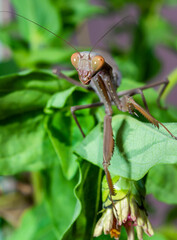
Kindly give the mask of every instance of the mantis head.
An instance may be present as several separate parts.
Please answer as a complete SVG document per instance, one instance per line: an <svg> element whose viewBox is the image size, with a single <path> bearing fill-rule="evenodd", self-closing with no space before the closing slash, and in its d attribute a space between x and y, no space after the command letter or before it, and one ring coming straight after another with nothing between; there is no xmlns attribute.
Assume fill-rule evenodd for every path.
<svg viewBox="0 0 177 240"><path fill-rule="evenodd" d="M73 66L74 66L78 73L80 81L85 85L87 85L89 84L91 80L96 74L103 66L105 62L104 58L101 56L94 53L86 52L78 52L74 53L71 57L71 62Z"/></svg>

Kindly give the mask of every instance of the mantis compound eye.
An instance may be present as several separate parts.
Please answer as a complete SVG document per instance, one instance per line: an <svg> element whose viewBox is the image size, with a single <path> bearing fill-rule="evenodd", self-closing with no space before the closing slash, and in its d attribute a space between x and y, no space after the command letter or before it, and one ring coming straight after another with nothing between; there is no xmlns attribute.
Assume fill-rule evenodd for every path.
<svg viewBox="0 0 177 240"><path fill-rule="evenodd" d="M71 62L73 66L77 69L80 57L79 53L77 52L73 54L72 54L71 58Z"/></svg>
<svg viewBox="0 0 177 240"><path fill-rule="evenodd" d="M102 68L103 64L104 66L105 61L103 57L101 56L95 56L92 60L92 67L95 72Z"/></svg>

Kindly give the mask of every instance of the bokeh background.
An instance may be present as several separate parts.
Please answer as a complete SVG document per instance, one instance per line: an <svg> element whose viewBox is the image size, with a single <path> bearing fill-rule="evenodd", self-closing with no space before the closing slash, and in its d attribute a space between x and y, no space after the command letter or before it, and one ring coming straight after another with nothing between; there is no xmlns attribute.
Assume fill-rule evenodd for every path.
<svg viewBox="0 0 177 240"><path fill-rule="evenodd" d="M112 44L117 50L117 58L124 54L124 59L128 58L130 63L133 57L135 58L135 66L130 66L130 70L136 80L144 82L162 80L168 76L176 67L177 62L176 51L176 42L175 38L176 34L176 5L175 0L167 1L156 1L140 3L137 1L110 1L109 3L106 1L93 0L89 2L90 9L85 9L85 5L78 1L68 4L68 9L64 3L57 4L60 11L60 18L62 18L63 24L53 23L52 19L49 21L42 19L40 23L46 23L45 26L69 41L79 47L86 47L93 46L96 41L112 26L126 16L130 16L126 20L110 33L99 43L97 47L102 47L111 52ZM50 45L52 40L58 42L58 56L60 53L59 46L63 45L62 41L55 39L46 32L42 32L43 37L37 41L30 39L29 33L23 37L26 41L30 41L30 46L28 46L28 51L45 45L47 41ZM44 59L37 59L37 57L32 55L32 60L28 64L33 66L42 62L52 63L57 60L62 61L53 55L53 59L45 60L45 55L40 58ZM10 59L10 50L6 40L6 47L1 45L0 60ZM6 1L1 0L1 9L10 11L14 9L13 5L13 1ZM168 102L177 106L176 95L177 87L174 87L172 92L168 97ZM14 18L13 14L2 13L0 19L1 23L5 24ZM29 12L21 8L20 15L28 14L34 17L33 20L37 20L41 17L35 17L36 13L32 14L26 12ZM152 67L149 62L147 53L152 55L151 61ZM16 20L21 24L28 25L21 19ZM15 71L15 66L12 64L10 71ZM20 1L14 1L20 7ZM4 66L1 70L1 75L5 70ZM120 61L119 64L122 71L121 64L126 65ZM135 71L140 72L137 78ZM40 0L36 7L40 7ZM113 45L111 40L114 34ZM44 39L45 34L49 40ZM12 49L17 51L17 46ZM73 11L73 17L69 14ZM25 64L20 63L23 67ZM136 30L137 32L137 40L136 37ZM39 28L37 31L41 31ZM70 56L70 52L67 54ZM67 64L69 62L67 58Z"/></svg>
<svg viewBox="0 0 177 240"><path fill-rule="evenodd" d="M0 11L11 11L12 13L0 12L0 76L18 73L23 70L35 69L51 69L57 65L60 70L72 69L70 61L70 56L75 51L61 40L28 21L16 16L13 12L20 14L44 26L68 41L79 50L88 49L112 26L126 16L129 16L100 41L97 47L109 51L118 65L123 77L132 79L143 84L164 79L169 76L173 80L173 84L168 91L167 103L171 105L177 106L177 94L176 79L174 79L174 71L177 65L177 4L176 0L163 0L141 1L135 0L131 1L127 0L91 1L85 0L81 1L75 0L60 1L50 0L0 0ZM41 199L39 188L41 184L40 180L39 173L32 174L26 173L18 173L15 177L9 176L0 178L0 187L1 191L0 204L1 228L0 239L18 239L13 236L14 231L20 227L19 223L22 215L27 208L32 206ZM149 206L149 213L152 224L156 229L161 228L165 235L164 239L174 240L177 239L176 205L168 205L157 200L151 195L146 198ZM10 91L12 86L8 84L5 90ZM43 239L38 236L33 239ZM55 239L47 236L45 239Z"/></svg>

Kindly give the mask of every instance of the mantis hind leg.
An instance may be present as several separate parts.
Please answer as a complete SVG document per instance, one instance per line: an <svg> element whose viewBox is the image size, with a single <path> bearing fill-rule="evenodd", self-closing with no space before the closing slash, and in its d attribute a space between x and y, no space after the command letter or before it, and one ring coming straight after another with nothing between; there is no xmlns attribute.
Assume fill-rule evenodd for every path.
<svg viewBox="0 0 177 240"><path fill-rule="evenodd" d="M135 102L133 98L128 96L123 96L121 99L122 107L122 111L126 112L126 111L130 113L130 114L134 114L136 115L135 111L133 110L137 110L140 113L151 123L158 128L159 128L159 124L175 139L177 140L177 137L174 136L164 125L165 124L163 124L152 116L149 112L142 108L139 104Z"/></svg>
<svg viewBox="0 0 177 240"><path fill-rule="evenodd" d="M169 83L169 81L170 80L166 79L162 81L161 81L151 84L146 85L142 87L129 90L125 90L125 91L118 92L118 96L123 96L125 95L132 96L136 94L141 94L142 99L145 107L148 112L149 112L148 108L147 103L144 96L143 91L144 90L158 86L162 85L164 86L160 89L159 94L157 99L157 103L158 107L162 109L166 109L166 107L162 107L160 103L161 96L162 96L166 88Z"/></svg>

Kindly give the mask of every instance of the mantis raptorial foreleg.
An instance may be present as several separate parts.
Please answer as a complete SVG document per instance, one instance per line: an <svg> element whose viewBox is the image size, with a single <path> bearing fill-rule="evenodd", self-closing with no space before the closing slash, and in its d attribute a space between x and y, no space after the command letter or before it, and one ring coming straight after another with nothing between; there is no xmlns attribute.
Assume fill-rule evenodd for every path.
<svg viewBox="0 0 177 240"><path fill-rule="evenodd" d="M104 118L104 128L103 145L103 166L107 181L109 189L110 194L110 198L112 205L112 210L114 209L115 214L117 219L118 220L118 214L114 203L112 197L113 196L115 195L114 188L112 180L110 173L108 169L114 150L114 142L112 126L112 116L106 114ZM118 227L119 226L115 226L117 230ZM117 224L118 222L117 220Z"/></svg>
<svg viewBox="0 0 177 240"><path fill-rule="evenodd" d="M60 78L62 78L66 80L74 85L75 85L88 90L91 90L91 88L83 85L83 84L78 81L77 81L74 79L69 77L64 74L59 70L56 68L54 68L53 71L54 74L56 75Z"/></svg>
<svg viewBox="0 0 177 240"><path fill-rule="evenodd" d="M106 115L104 118L104 129L103 146L103 166L106 176L110 192L110 195L114 195L114 190L112 180L110 174L108 170L109 164L110 166L110 161L113 154L114 148L114 143L112 127L112 116Z"/></svg>
<svg viewBox="0 0 177 240"><path fill-rule="evenodd" d="M155 83L146 85L142 87L136 88L129 90L121 91L117 93L118 97L124 96L125 95L132 96L138 94L140 94L144 105L147 112L149 112L149 110L147 102L144 95L143 90L144 90L158 86L163 85L165 85L160 89L159 94L157 100L157 104L159 108L164 109L166 109L166 107L162 107L160 103L160 99L168 84L169 84L169 80L167 79L160 81ZM88 90L92 90L90 87L86 86L85 86L79 82L74 79L67 76L62 73L57 69L54 69L53 71L59 78L63 78L67 80L69 82L75 85L83 88ZM77 108L76 107L74 111L82 109L82 108ZM80 128L77 122L79 121L75 120L79 128L80 130ZM101 105L97 105L99 106L103 105L102 103ZM74 120L76 117L75 115Z"/></svg>

